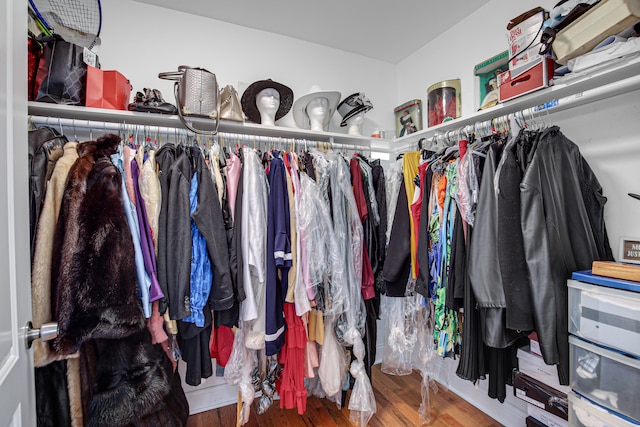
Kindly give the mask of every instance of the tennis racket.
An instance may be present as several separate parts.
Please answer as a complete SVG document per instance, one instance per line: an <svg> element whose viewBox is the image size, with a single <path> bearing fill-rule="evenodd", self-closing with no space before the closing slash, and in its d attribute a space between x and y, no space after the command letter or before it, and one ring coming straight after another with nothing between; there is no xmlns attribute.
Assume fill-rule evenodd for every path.
<svg viewBox="0 0 640 427"><path fill-rule="evenodd" d="M36 17L48 32L61 36L65 41L91 49L95 46L100 43L99 37L102 23L102 13L100 0L29 0L29 3Z"/></svg>

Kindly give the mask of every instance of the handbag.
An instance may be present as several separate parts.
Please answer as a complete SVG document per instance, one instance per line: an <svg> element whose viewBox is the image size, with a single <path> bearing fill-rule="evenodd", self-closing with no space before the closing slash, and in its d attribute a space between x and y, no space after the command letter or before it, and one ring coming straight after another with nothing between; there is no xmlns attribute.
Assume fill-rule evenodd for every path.
<svg viewBox="0 0 640 427"><path fill-rule="evenodd" d="M36 85L36 78L43 49L42 46L29 31L28 42L28 100L31 101L35 100L38 88Z"/></svg>
<svg viewBox="0 0 640 427"><path fill-rule="evenodd" d="M243 110L239 100L238 93L232 85L227 85L221 89L219 97L220 101L220 119L240 122L244 122Z"/></svg>
<svg viewBox="0 0 640 427"><path fill-rule="evenodd" d="M179 66L178 71L159 73L158 78L176 81L174 88L174 93L179 117L186 128L195 133L215 135L218 131L220 113L219 92L216 76L212 73L205 69L185 66ZM188 116L201 117L215 119L216 123L214 132L195 128L193 125L187 122L184 116Z"/></svg>
<svg viewBox="0 0 640 427"><path fill-rule="evenodd" d="M68 42L56 36L46 36L39 39L44 45L43 55L40 61L36 79L37 92L36 101L63 104L78 105L85 106L87 65L83 58L83 47Z"/></svg>

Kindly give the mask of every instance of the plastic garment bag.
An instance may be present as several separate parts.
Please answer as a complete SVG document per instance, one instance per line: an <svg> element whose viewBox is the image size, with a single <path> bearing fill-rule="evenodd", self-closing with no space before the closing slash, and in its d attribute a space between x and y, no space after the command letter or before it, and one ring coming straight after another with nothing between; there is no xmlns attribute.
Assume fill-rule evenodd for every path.
<svg viewBox="0 0 640 427"><path fill-rule="evenodd" d="M360 360L354 360L351 364L350 373L355 379L355 383L349 400L350 418L351 423L357 427L365 427L376 411L376 405L375 398L371 384L366 374L363 362Z"/></svg>
<svg viewBox="0 0 640 427"><path fill-rule="evenodd" d="M298 212L298 222L301 232L301 244L306 248L305 252L306 256L313 258L320 268L312 269L307 273L316 273L308 277L314 285L322 283L325 289L325 315L337 315L345 312L345 276L346 272L344 262L339 258L338 245L332 224L328 204L325 204L318 187L314 181L305 174L300 174L300 204ZM311 252L307 248L312 248Z"/></svg>
<svg viewBox="0 0 640 427"><path fill-rule="evenodd" d="M473 160L473 151L469 149L461 159L460 157L458 171L458 187L455 196L461 216L470 226L474 226L475 216L475 207L477 206L479 193L478 192L479 188Z"/></svg>
<svg viewBox="0 0 640 427"><path fill-rule="evenodd" d="M341 394L342 388L346 374L346 361L344 352L342 348L338 343L333 329L335 323L333 319L327 318L325 322L325 329L324 344L321 351L320 362L318 370L318 376L324 392L328 397L335 396Z"/></svg>
<svg viewBox="0 0 640 427"><path fill-rule="evenodd" d="M386 244L388 245L393 223L398 198L398 194L400 190L401 184L404 178L403 171L403 160L400 159L390 165L388 171L385 171L387 210L387 221Z"/></svg>
<svg viewBox="0 0 640 427"><path fill-rule="evenodd" d="M255 389L252 380L252 374L257 366L257 361L255 357L255 352L248 349L245 344L245 330L250 329L250 322L241 322L240 327L237 329L234 341L233 348L230 358L225 368L224 377L228 384L234 385L238 385L242 401L242 406L240 414L240 424L243 425L249 420L250 414L250 408L255 396Z"/></svg>
<svg viewBox="0 0 640 427"><path fill-rule="evenodd" d="M416 304L418 300L414 297L386 297L382 296L382 318L385 319L385 340L381 367L381 371L386 374L397 375L408 375L412 373L414 366L413 356L414 348L417 342L417 328L416 319L417 309Z"/></svg>

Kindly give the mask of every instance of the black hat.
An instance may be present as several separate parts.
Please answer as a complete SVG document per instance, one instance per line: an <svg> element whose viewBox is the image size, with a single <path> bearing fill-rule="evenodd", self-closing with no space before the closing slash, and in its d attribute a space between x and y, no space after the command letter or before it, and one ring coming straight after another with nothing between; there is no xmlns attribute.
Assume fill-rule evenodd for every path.
<svg viewBox="0 0 640 427"><path fill-rule="evenodd" d="M355 93L342 100L337 108L338 111L343 118L340 124L341 128L347 125L346 121L355 115L361 112L365 112L365 113L373 108L371 101L366 97L364 93Z"/></svg>
<svg viewBox="0 0 640 427"><path fill-rule="evenodd" d="M256 104L256 97L258 93L264 89L271 88L277 90L280 96L280 101L278 110L276 111L275 120L278 120L286 115L289 111L293 103L293 91L288 87L282 84L269 79L265 80L260 80L253 83L243 92L241 99L241 103L243 111L249 120L255 123L261 123L261 116Z"/></svg>

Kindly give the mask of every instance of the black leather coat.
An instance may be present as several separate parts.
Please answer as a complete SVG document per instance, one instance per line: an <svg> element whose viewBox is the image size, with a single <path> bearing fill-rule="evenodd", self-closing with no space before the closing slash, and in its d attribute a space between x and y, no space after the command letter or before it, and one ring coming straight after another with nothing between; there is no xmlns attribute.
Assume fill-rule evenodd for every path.
<svg viewBox="0 0 640 427"><path fill-rule="evenodd" d="M568 291L566 281L574 271L590 269L594 260L612 259L604 222L604 206L606 199L602 194L602 189L596 177L579 151L578 147L564 136L557 127L551 127L541 133L536 142L521 184L521 218L527 264L530 280L535 325L544 359L547 364L558 364L559 379L561 384L568 384Z"/></svg>

